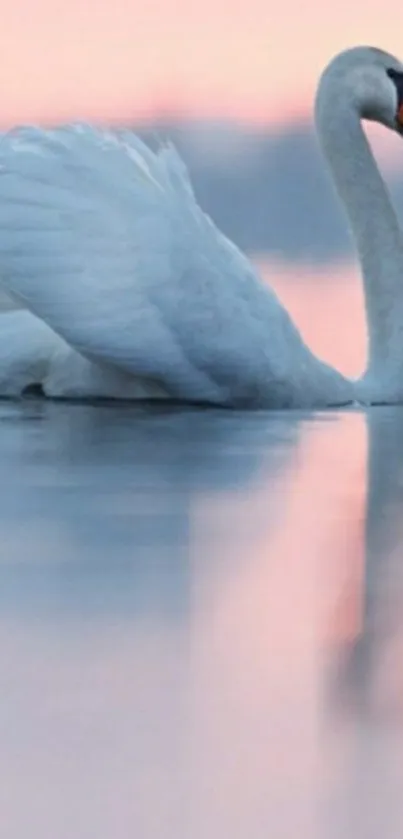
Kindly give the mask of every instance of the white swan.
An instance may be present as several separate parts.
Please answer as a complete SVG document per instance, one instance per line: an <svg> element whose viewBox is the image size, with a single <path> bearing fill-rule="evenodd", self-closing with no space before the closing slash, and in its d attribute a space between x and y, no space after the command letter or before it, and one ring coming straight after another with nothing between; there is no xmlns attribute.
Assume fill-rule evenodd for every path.
<svg viewBox="0 0 403 839"><path fill-rule="evenodd" d="M356 400L371 402L403 400L403 242L399 226L361 125L361 119L373 119L397 131L403 102L403 65L395 58L375 48L359 47L338 55L322 73L316 101L316 123L320 141L348 215L362 267L369 330L369 366L361 381L351 381L312 355L276 295L261 282L245 257L213 225L196 203L184 166L172 148L164 148L156 155L131 133L117 136L82 125L48 131L25 127L4 136L0 143L0 262L3 287L27 310L4 313L0 320L0 393L15 395L37 382L48 396L112 396L124 398L167 397L233 406L290 407L340 405Z"/></svg>

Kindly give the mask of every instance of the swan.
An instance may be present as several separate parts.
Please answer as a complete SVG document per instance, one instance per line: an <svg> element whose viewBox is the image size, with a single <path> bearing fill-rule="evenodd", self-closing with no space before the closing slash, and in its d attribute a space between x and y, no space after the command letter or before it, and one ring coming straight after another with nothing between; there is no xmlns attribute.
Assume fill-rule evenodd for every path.
<svg viewBox="0 0 403 839"><path fill-rule="evenodd" d="M394 57L374 47L355 47L336 55L321 74L315 104L315 122L321 148L347 215L362 269L369 338L368 368L360 380L351 380L313 355L274 292L259 278L249 261L215 226L198 205L184 164L170 145L155 153L130 131L114 133L82 124L47 130L26 126L10 131L0 140L0 282L17 306L0 316L0 395L15 396L37 383L48 397L166 398L233 407L280 408L308 408L403 400L403 239L392 205L362 126L362 120L374 120L399 133L403 122L403 65Z"/></svg>

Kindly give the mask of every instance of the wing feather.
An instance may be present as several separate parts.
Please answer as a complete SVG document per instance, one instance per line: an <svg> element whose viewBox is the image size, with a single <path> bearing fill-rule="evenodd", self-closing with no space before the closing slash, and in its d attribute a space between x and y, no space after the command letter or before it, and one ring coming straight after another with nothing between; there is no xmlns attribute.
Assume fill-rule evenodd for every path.
<svg viewBox="0 0 403 839"><path fill-rule="evenodd" d="M244 376L252 388L265 376L267 308L279 307L278 301L257 279L244 256L220 234L197 205L186 168L173 147L168 145L155 153L130 131L116 134L82 125L45 131L28 127L4 135L0 141L0 284L79 352L97 362L107 362L133 374L157 379L174 397L223 401L223 392ZM287 316L279 316L272 329L282 329Z"/></svg>

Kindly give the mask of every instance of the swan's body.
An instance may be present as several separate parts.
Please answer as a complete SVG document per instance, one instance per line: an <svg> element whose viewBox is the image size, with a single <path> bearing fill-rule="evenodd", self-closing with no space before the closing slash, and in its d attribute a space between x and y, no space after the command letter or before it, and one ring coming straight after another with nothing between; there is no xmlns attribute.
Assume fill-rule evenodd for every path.
<svg viewBox="0 0 403 839"><path fill-rule="evenodd" d="M343 53L330 64L322 77L317 100L317 128L338 188L347 209L363 267L370 336L370 363L363 380L354 383L313 356L275 294L261 282L246 258L213 225L196 203L184 165L170 147L155 154L131 133L119 137L87 127L73 127L46 132L28 128L7 134L0 142L0 263L2 284L24 308L0 315L0 394L13 395L36 383L50 396L111 396L119 398L171 398L220 404L277 407L341 405L358 398L367 401L397 401L403 398L403 242L390 202L361 127L361 117L376 119L393 128L398 106L397 88L386 70L403 71L399 61L369 47Z"/></svg>

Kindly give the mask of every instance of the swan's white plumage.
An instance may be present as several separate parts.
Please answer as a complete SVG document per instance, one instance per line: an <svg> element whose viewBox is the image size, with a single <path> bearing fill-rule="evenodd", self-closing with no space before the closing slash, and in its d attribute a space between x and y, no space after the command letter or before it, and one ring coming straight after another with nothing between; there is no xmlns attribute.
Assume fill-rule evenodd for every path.
<svg viewBox="0 0 403 839"><path fill-rule="evenodd" d="M126 400L141 399L165 399L167 395L155 382L134 377L107 365L97 365L75 351L43 321L24 309L11 309L2 311L0 318L0 396L18 397L33 386L39 385L46 396L57 398L113 398Z"/></svg>
<svg viewBox="0 0 403 839"><path fill-rule="evenodd" d="M79 352L96 363L113 365L129 374L155 380L173 397L231 404L242 401L291 405L306 402L304 369L312 357L274 293L260 282L246 258L218 231L196 202L184 164L170 145L155 153L129 131L119 135L81 125L47 131L27 127L5 135L0 142L0 268L4 287ZM324 366L317 361L318 387L313 386L313 401L320 390ZM267 324L271 330L268 352ZM298 351L304 350L298 364ZM268 395L267 382L273 385Z"/></svg>

